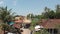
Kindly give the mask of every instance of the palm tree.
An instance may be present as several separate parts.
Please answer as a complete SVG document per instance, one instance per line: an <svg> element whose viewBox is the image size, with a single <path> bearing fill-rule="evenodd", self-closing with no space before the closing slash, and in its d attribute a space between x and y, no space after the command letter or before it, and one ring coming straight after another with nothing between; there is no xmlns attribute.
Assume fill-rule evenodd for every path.
<svg viewBox="0 0 60 34"><path fill-rule="evenodd" d="M11 10L13 9L9 9L8 11L7 7L0 7L0 19L3 20L4 24L5 23L9 20L13 20L12 19L14 13L11 13Z"/></svg>
<svg viewBox="0 0 60 34"><path fill-rule="evenodd" d="M4 25L9 22L8 21L8 20L12 20L14 13L11 13L11 9L8 10L7 7L0 7L0 19L3 21ZM5 30L6 26L5 28L2 24L2 26L4 30L4 34L5 34Z"/></svg>

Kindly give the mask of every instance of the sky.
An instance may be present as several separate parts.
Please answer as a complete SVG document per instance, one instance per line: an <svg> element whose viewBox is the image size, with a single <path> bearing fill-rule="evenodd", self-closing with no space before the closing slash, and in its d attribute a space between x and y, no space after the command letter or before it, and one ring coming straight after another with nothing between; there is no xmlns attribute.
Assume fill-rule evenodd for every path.
<svg viewBox="0 0 60 34"><path fill-rule="evenodd" d="M41 14L44 10L44 9L47 5L47 7L54 10L55 9L57 4L59 4L60 6L60 0L0 0L0 6L4 6L3 7L7 6L9 8L7 9L12 9L12 12L14 12L18 15L23 15L24 16L30 13L33 13L35 15Z"/></svg>

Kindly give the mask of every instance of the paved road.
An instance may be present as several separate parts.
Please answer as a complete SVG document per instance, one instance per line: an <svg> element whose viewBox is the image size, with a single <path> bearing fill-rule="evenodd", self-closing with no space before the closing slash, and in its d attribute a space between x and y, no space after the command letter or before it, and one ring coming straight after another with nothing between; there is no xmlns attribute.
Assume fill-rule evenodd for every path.
<svg viewBox="0 0 60 34"><path fill-rule="evenodd" d="M30 34L31 32L31 30L27 29L23 29L23 30L22 34Z"/></svg>

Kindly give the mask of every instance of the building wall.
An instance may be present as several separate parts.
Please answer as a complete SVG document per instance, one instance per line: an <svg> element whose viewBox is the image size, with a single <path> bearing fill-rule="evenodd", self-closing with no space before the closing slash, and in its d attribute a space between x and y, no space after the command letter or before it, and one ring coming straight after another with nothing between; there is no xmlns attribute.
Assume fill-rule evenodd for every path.
<svg viewBox="0 0 60 34"><path fill-rule="evenodd" d="M47 29L47 31L51 34L58 34L58 29Z"/></svg>
<svg viewBox="0 0 60 34"><path fill-rule="evenodd" d="M60 28L58 31L58 34L60 34Z"/></svg>

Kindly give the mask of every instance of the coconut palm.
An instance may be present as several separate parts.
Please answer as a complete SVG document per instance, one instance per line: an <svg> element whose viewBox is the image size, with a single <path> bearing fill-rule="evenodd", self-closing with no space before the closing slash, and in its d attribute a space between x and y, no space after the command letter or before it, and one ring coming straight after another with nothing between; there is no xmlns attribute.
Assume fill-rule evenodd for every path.
<svg viewBox="0 0 60 34"><path fill-rule="evenodd" d="M5 26L3 26L4 25L8 23L8 20L12 20L14 13L11 13L11 11L12 9L7 9L7 7L0 7L0 18L2 20L4 24L2 26L4 30L4 33L7 26L5 27ZM5 33L4 34L5 34Z"/></svg>
<svg viewBox="0 0 60 34"><path fill-rule="evenodd" d="M0 19L3 20L4 24L5 23L9 20L13 20L12 19L14 13L11 13L11 9L8 10L7 7L0 7Z"/></svg>

